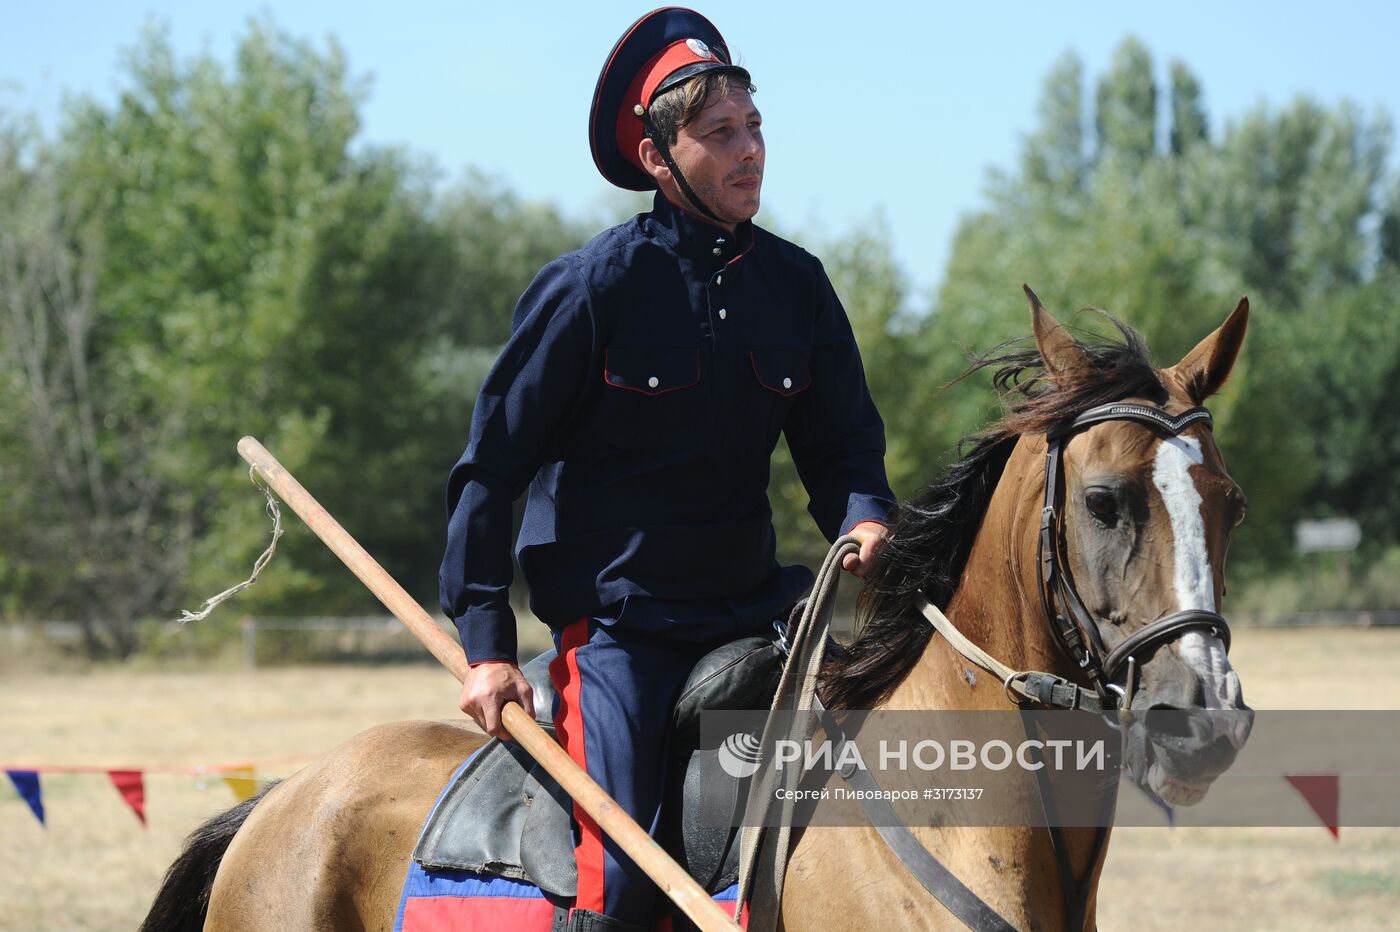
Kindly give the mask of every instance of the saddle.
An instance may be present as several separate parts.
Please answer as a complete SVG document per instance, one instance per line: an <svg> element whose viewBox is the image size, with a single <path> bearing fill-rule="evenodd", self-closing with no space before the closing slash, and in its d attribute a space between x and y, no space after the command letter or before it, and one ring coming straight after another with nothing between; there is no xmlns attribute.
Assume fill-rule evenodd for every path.
<svg viewBox="0 0 1400 932"><path fill-rule="evenodd" d="M576 895L577 875L573 853L572 802L561 786L516 743L492 739L469 760L428 818L412 856L427 869L463 870L529 882L554 897L570 898ZM721 646L703 657L691 672L673 709L673 729L668 758L668 773L658 840L708 893L718 893L735 883L738 871L738 831L730 827L744 803L740 781L728 775L719 764L719 749L699 749L701 711L767 709L771 704L785 657L777 643L761 637L749 637ZM557 653L552 648L527 663L522 670L534 692L537 721L552 734L554 691L547 666Z"/></svg>

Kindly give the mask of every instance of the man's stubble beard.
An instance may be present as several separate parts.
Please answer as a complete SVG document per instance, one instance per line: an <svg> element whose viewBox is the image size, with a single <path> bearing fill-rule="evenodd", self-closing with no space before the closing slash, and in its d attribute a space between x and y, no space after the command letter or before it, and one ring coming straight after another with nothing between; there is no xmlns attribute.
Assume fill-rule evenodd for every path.
<svg viewBox="0 0 1400 932"><path fill-rule="evenodd" d="M756 215L761 199L761 189L763 173L762 168L731 171L723 180L721 189L707 183L697 183L687 178L696 194L703 203L717 214L720 220L726 223L742 223ZM759 180L759 187L753 192L754 202L752 212L747 212L742 215L727 215L723 205L722 195L727 191L732 183L752 176ZM704 212L697 209L697 213L703 216Z"/></svg>

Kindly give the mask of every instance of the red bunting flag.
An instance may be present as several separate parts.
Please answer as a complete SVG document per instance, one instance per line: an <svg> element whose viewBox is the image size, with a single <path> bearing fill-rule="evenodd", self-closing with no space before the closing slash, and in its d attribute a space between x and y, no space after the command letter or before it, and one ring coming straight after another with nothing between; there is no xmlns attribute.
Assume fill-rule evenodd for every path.
<svg viewBox="0 0 1400 932"><path fill-rule="evenodd" d="M1302 797L1323 822L1334 838L1339 840L1340 780L1337 774L1323 774L1321 775L1285 775L1286 779Z"/></svg>
<svg viewBox="0 0 1400 932"><path fill-rule="evenodd" d="M109 777L123 799L134 812L142 824L146 826L146 819L144 811L144 796L143 773L138 770L114 770L107 773Z"/></svg>

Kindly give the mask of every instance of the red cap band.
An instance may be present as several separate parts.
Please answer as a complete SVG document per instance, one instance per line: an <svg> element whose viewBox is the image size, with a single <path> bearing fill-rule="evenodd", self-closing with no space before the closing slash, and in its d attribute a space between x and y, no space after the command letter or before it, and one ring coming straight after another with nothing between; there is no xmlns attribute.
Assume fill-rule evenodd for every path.
<svg viewBox="0 0 1400 932"><path fill-rule="evenodd" d="M626 92L617 119L616 140L621 154L639 168L643 168L638 151L640 143L645 134L643 119L634 111L637 104L649 109L656 89L667 77L685 66L705 61L719 61L703 42L693 39L676 41L650 59L639 71Z"/></svg>

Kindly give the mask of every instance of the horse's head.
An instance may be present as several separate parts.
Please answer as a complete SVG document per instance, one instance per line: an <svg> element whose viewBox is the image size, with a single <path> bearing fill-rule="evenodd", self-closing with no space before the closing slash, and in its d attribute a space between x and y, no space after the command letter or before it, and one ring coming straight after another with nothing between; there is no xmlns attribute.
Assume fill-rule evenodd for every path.
<svg viewBox="0 0 1400 932"><path fill-rule="evenodd" d="M1120 324L1125 342L1088 346L1073 339L1029 290L1037 349L985 357L969 371L995 366L994 384L1013 390L1006 416L974 439L970 449L915 498L902 504L863 591L860 634L824 666L822 688L829 709L986 707L988 688L969 668L984 662L934 642L921 606L937 606L997 664L998 680L990 691L998 703L1013 689L1018 671L1045 671L1098 693L1098 704L1110 708L1121 693L1135 718L1128 735L1128 762L1141 785L1176 805L1200 801L1211 781L1230 765L1251 731L1252 717L1227 656L1229 625L1220 614L1227 543L1244 510L1244 496L1225 469L1203 402L1225 384L1247 329L1247 302L1173 367L1155 370L1140 337ZM950 653L963 668L963 676L948 675ZM926 658L928 677L911 676Z"/></svg>
<svg viewBox="0 0 1400 932"><path fill-rule="evenodd" d="M1170 803L1187 805L1200 801L1212 781L1230 765L1249 735L1253 716L1243 700L1239 679L1227 657L1228 631L1219 615L1225 590L1225 560L1231 533L1243 516L1246 497L1228 473L1207 416L1194 412L1224 384L1235 362L1247 327L1248 305L1243 299L1225 322L1172 367L1155 371L1159 385L1140 388L1144 393L1118 399L1134 417L1112 417L1061 428L1056 554L1070 590L1061 594L1058 612L1075 616L1067 602L1077 596L1088 617L1078 616L1087 642L1111 659L1107 673L1119 689L1127 689L1136 721L1129 734L1128 761L1140 783ZM1099 377L1094 356L1067 333L1028 290L1037 345L1046 376L1062 393ZM1153 411L1167 415L1162 424L1152 424Z"/></svg>

